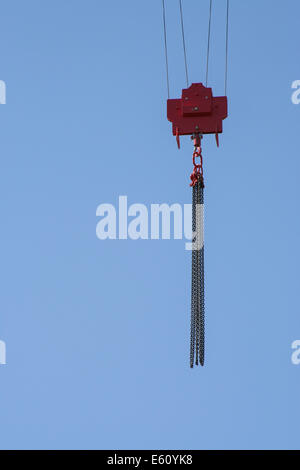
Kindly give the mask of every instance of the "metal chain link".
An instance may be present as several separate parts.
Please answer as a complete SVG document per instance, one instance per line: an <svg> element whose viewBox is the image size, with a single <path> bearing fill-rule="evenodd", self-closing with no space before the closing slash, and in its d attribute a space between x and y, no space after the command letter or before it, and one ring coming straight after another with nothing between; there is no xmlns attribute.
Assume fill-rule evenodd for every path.
<svg viewBox="0 0 300 470"><path fill-rule="evenodd" d="M192 193L192 235L193 233L192 240L192 268L191 291L191 327L190 350L190 366L192 369L194 365L195 347L195 321L196 301L195 297L196 291L196 278L197 280L196 271L197 273L196 264L197 260L196 259L196 252L193 248L196 241L196 213L195 209L196 205L196 188L194 185Z"/></svg>
<svg viewBox="0 0 300 470"><path fill-rule="evenodd" d="M203 179L199 178L197 182L193 186L192 219L193 240L192 251L192 263L191 306L191 329L190 352L190 367L193 368L194 364L199 365L204 365L205 344L205 321L204 276L204 267L203 218L204 196L204 188Z"/></svg>
<svg viewBox="0 0 300 470"><path fill-rule="evenodd" d="M199 284L198 288L199 302L199 344L200 342L199 359L200 363L203 367L204 363L205 349L205 314L204 279L204 241L203 237L204 227L204 217L203 213L204 203L204 190L203 185L199 182L199 194L198 203L202 209L201 214L201 218L199 221L200 226L199 229L199 235L202 245L198 252L198 262L199 276L198 280Z"/></svg>

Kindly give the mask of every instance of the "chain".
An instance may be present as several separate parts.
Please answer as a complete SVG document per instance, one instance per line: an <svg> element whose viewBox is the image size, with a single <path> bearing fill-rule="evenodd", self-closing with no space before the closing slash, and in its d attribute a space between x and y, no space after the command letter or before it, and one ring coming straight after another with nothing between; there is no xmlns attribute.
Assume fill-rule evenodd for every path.
<svg viewBox="0 0 300 470"><path fill-rule="evenodd" d="M197 275L197 263L196 250L192 249L192 268L191 291L191 310L190 343L190 366L192 369L194 364L195 348L195 316L197 301L196 296L197 288L196 283ZM196 205L196 196L197 188L196 184L193 188L192 203L192 231L193 235L192 242L192 248L196 242L196 213L195 209Z"/></svg>
<svg viewBox="0 0 300 470"><path fill-rule="evenodd" d="M191 294L191 314L190 359L190 367L193 368L194 364L199 365L199 362L203 367L204 363L205 345L205 310L204 287L204 216L203 212L204 204L204 191L203 168L203 164L201 144L202 135L193 136L195 149L194 148L193 159L194 169L191 178L192 182L190 186L193 188L192 207L192 229L193 233L192 244L192 271ZM200 163L196 163L196 158L200 158Z"/></svg>
<svg viewBox="0 0 300 470"><path fill-rule="evenodd" d="M195 141L194 142L193 163L194 167L193 171L190 177L191 181L190 187L194 187L200 179L204 187L203 170L203 160L201 143L202 135L198 134L196 134L191 138ZM198 164L196 162L196 158L200 158L200 160Z"/></svg>
<svg viewBox="0 0 300 470"><path fill-rule="evenodd" d="M204 210L203 212L204 204L204 186L200 183L198 184L199 188L198 203L201 210L198 218L199 228L196 235L200 238L198 246L199 248L197 252L198 260L198 300L199 322L199 360L202 367L204 365L205 345L205 302L204 291L205 287L204 282Z"/></svg>

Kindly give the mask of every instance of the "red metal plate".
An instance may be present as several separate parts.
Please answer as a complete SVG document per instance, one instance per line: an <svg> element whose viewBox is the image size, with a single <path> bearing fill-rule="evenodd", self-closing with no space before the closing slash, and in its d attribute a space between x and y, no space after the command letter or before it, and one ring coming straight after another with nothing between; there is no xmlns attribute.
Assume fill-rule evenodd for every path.
<svg viewBox="0 0 300 470"><path fill-rule="evenodd" d="M227 97L213 97L211 88L204 87L202 83L194 83L188 88L182 90L182 99L169 99L167 102L167 114L168 120L172 122L173 135L192 135L196 133L203 134L217 134L222 133L222 122L227 116Z"/></svg>

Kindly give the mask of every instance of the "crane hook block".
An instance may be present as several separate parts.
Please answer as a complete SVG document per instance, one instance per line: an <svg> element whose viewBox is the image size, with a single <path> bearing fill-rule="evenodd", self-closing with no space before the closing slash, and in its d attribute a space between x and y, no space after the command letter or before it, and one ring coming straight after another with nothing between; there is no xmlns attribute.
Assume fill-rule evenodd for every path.
<svg viewBox="0 0 300 470"><path fill-rule="evenodd" d="M188 88L182 90L182 97L179 99L167 99L167 118L172 124L172 128L173 134L176 138L179 149L180 147L180 135L211 134L215 134L218 147L219 145L219 133L222 133L222 125L223 121L227 116L227 96L217 97L213 97L211 88L207 88L201 83L194 83Z"/></svg>

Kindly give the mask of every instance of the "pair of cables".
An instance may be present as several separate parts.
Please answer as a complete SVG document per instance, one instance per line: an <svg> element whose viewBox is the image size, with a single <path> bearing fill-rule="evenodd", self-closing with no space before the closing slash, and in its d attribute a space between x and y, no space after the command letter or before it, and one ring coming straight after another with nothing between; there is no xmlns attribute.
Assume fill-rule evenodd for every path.
<svg viewBox="0 0 300 470"><path fill-rule="evenodd" d="M225 95L227 94L228 72L228 57L229 35L229 16L230 0L226 0L226 28L225 51L225 74L224 83ZM163 19L164 37L165 58L166 66L166 74L167 86L168 100L170 97L170 91L169 70L168 55L167 36L166 19L166 15L165 0L162 0ZM208 30L207 46L206 55L206 86L208 85L210 53L211 43L212 16L213 4L213 0L209 0L209 7ZM189 79L187 57L186 47L185 32L183 14L182 0L179 0L179 6L182 40L184 60L185 73L186 77L186 82L187 88L189 85Z"/></svg>

